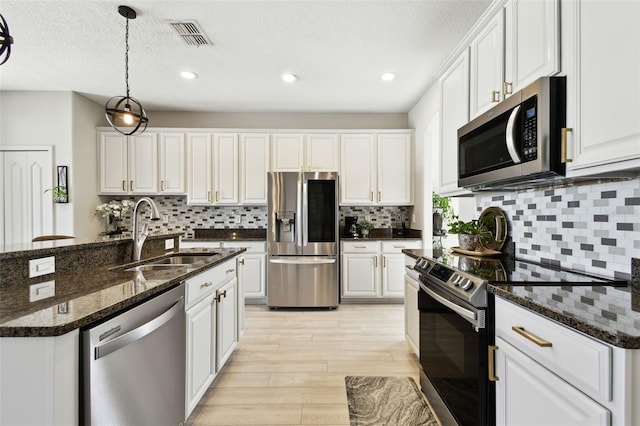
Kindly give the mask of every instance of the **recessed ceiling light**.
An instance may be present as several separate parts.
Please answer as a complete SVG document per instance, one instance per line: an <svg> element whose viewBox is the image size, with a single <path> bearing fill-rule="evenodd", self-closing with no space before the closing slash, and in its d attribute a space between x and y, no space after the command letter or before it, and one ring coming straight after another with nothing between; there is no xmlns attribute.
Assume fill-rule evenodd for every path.
<svg viewBox="0 0 640 426"><path fill-rule="evenodd" d="M384 81L391 81L395 79L396 78L396 74L391 72L387 72L380 75L380 79Z"/></svg>
<svg viewBox="0 0 640 426"><path fill-rule="evenodd" d="M283 81L288 82L293 82L297 80L298 78L297 76L291 73L286 73L281 75L281 77Z"/></svg>
<svg viewBox="0 0 640 426"><path fill-rule="evenodd" d="M189 71L181 71L180 74L182 78L190 80L197 78L197 74L193 72Z"/></svg>

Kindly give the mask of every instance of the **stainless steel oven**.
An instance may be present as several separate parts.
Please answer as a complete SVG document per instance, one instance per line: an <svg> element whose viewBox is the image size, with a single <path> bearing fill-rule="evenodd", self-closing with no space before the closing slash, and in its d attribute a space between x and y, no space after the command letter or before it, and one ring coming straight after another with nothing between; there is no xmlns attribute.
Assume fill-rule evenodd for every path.
<svg viewBox="0 0 640 426"><path fill-rule="evenodd" d="M489 338L493 336L490 303L487 297L485 281L435 262L424 260L414 267L420 272L420 290L418 296L418 304L420 319L420 341L421 386L443 424L476 425L494 424L495 385L488 380L487 371ZM447 284L456 282L452 289L448 289Z"/></svg>

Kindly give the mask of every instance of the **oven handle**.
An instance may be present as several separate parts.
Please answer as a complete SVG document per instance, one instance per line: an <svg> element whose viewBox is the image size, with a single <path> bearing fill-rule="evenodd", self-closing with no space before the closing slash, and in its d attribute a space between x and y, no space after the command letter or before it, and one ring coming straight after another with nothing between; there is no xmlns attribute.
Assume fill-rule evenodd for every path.
<svg viewBox="0 0 640 426"><path fill-rule="evenodd" d="M452 310L471 323L472 325L477 326L478 322L476 312L466 309L443 297L431 289L425 286L421 285L421 289L436 300L447 307Z"/></svg>
<svg viewBox="0 0 640 426"><path fill-rule="evenodd" d="M518 153L516 148L514 139L515 135L515 122L517 118L520 108L519 104L511 113L507 123L506 130L506 143L509 154L515 165L521 163L521 159Z"/></svg>

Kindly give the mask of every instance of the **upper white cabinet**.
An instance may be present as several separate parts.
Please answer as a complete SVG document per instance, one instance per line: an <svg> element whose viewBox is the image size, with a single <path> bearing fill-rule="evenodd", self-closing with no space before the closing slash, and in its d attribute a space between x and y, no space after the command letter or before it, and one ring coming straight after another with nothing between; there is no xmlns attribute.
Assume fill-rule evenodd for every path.
<svg viewBox="0 0 640 426"><path fill-rule="evenodd" d="M412 152L411 133L399 133L397 134L342 134L340 144L340 203L344 205L410 205L412 201L412 167L411 156Z"/></svg>
<svg viewBox="0 0 640 426"><path fill-rule="evenodd" d="M562 2L562 55L563 71L567 77L567 128L573 129L569 134L569 158L573 160L567 164L567 176L598 175L640 168L640 34L640 1L606 1Z"/></svg>
<svg viewBox="0 0 640 426"><path fill-rule="evenodd" d="M238 134L214 134L213 164L213 169L212 173L214 182L213 183L214 192L212 197L214 204L238 204L239 181L238 164Z"/></svg>
<svg viewBox="0 0 640 426"><path fill-rule="evenodd" d="M467 47L443 74L440 80L441 97L440 114L441 123L440 130L440 162L439 185L437 192L443 195L457 195L468 191L458 188L458 144L457 129L469 121L469 50Z"/></svg>
<svg viewBox="0 0 640 426"><path fill-rule="evenodd" d="M186 191L185 177L186 177L185 137L185 133L159 133L159 192L163 194L184 194Z"/></svg>
<svg viewBox="0 0 640 426"><path fill-rule="evenodd" d="M501 9L471 43L470 49L471 53L470 92L470 114L472 118L489 109L494 105L502 100L502 88L504 80L504 18L503 13Z"/></svg>
<svg viewBox="0 0 640 426"><path fill-rule="evenodd" d="M158 192L158 151L157 134L151 132L136 136L126 136L116 132L103 131L98 133L99 155L99 193L104 194L150 194Z"/></svg>
<svg viewBox="0 0 640 426"><path fill-rule="evenodd" d="M187 204L212 204L211 192L213 183L212 178L212 134L204 133L187 134Z"/></svg>
<svg viewBox="0 0 640 426"><path fill-rule="evenodd" d="M269 134L257 133L248 133L246 134L240 134L240 192L239 194L240 202L244 204L256 204L258 205L267 203L267 174L269 170Z"/></svg>
<svg viewBox="0 0 640 426"><path fill-rule="evenodd" d="M510 0L505 7L505 61L505 77L502 89L504 98L514 92L521 89L540 77L554 75L560 71L560 39L559 0L532 1L528 0Z"/></svg>
<svg viewBox="0 0 640 426"><path fill-rule="evenodd" d="M272 135L271 159L272 165L271 171L338 171L338 134L318 134L314 133L312 134L276 134Z"/></svg>

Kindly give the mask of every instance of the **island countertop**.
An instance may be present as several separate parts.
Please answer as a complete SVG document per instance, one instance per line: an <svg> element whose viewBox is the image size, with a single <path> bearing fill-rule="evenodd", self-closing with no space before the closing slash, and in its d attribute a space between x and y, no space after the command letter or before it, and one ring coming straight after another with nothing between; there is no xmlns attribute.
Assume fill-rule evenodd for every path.
<svg viewBox="0 0 640 426"><path fill-rule="evenodd" d="M84 327L128 308L163 291L178 285L182 281L205 270L230 259L245 251L244 247L232 249L197 249L179 250L183 254L204 253L212 256L203 256L203 260L196 263L158 271L141 272L137 271L125 271L129 267L166 257L172 254L123 265L106 265L87 270L57 274L47 280L54 281L55 286L54 295L31 303L29 285L14 285L0 288L0 337L28 337L59 336L75 329Z"/></svg>

